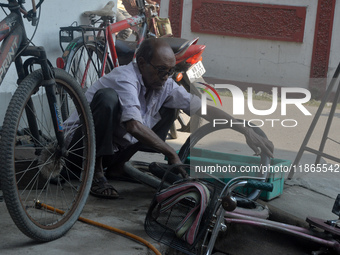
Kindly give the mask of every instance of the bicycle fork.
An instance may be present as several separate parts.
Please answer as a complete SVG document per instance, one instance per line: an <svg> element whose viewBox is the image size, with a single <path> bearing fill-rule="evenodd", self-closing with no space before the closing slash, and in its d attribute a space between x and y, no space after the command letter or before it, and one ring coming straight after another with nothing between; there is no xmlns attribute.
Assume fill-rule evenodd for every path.
<svg viewBox="0 0 340 255"><path fill-rule="evenodd" d="M48 102L50 113L56 137L58 143L58 147L60 151L60 156L66 155L66 151L64 139L64 135L62 122L61 111L57 103L56 90L57 85L50 65L48 61L46 53L43 47L38 47L30 46L25 49L22 55L25 56L34 56L36 63L40 65L42 70L43 78L42 84L45 89L46 94ZM32 98L30 98L25 108L27 117L29 121L29 128L31 133L33 137L34 143L36 147L38 146L40 139L39 140L40 135L36 118L36 113L33 102ZM16 60L16 66L19 77L18 83L28 74L28 70L24 70L21 59Z"/></svg>
<svg viewBox="0 0 340 255"><path fill-rule="evenodd" d="M225 231L227 230L227 226L224 223L224 214L225 212L223 208L220 208L219 212L217 216L215 214L214 216L209 229L208 228L208 232L212 232L210 234L210 238L206 235L202 245L202 250L201 254L207 255L211 255L217 238L220 231L226 232ZM206 244L207 240L209 242Z"/></svg>

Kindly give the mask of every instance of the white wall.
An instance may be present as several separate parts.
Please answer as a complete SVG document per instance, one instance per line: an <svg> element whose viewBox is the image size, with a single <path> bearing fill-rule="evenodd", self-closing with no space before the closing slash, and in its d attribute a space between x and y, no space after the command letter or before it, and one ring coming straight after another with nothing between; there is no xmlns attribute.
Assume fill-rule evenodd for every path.
<svg viewBox="0 0 340 255"><path fill-rule="evenodd" d="M182 24L182 37L189 39L199 36L199 43L207 46L203 55L203 62L207 71L205 76L209 77L254 83L257 83L282 86L295 86L307 88L310 74L310 69L313 46L314 35L317 7L317 0L287 0L278 2L277 0L232 0L238 2L246 2L270 4L281 4L293 6L306 6L307 10L303 43L287 42L236 37L204 34L191 32L191 24L192 0L185 0ZM162 11L168 3L168 0L162 0ZM165 10L160 14L167 15ZM333 68L334 59L331 63Z"/></svg>
<svg viewBox="0 0 340 255"><path fill-rule="evenodd" d="M204 55L203 62L207 70L205 76L231 80L286 86L308 87L314 34L317 5L318 0L285 0L284 5L301 6L307 6L305 31L303 43L286 42L256 39L251 39L228 36L211 35L191 32L191 12L192 0L185 0L182 24L182 37L189 39L200 37L199 43L207 45ZM89 21L81 16L82 11L98 9L105 5L107 1L79 0L59 0L57 1L45 1L43 5L41 21L33 41L37 45L44 45L50 60L55 66L55 60L62 54L58 40L59 27L69 25L74 21L87 25ZM329 71L328 77L332 76L340 58L340 53L337 45L340 41L340 33L333 33ZM0 92L13 92L16 79L12 65L11 70L0 87ZM165 17L168 13L169 0L161 0L161 16ZM251 2L271 4L278 4L277 0L234 0L240 2ZM340 26L339 4L336 5L334 28ZM34 28L28 25L28 37L32 35ZM26 2L26 8L30 9L30 1Z"/></svg>
<svg viewBox="0 0 340 255"><path fill-rule="evenodd" d="M89 20L81 15L84 11L101 9L109 1L75 0L70 1L68 0L45 0L42 7L40 23L35 36L33 39L33 43L38 46L43 46L47 52L47 56L54 66L56 65L56 59L62 55L62 52L59 46L59 27L71 25L75 20L80 24L89 24ZM0 87L0 93L5 92L12 92L15 88L16 76L14 64L10 67L10 73L7 74L5 79ZM35 28L25 20L28 38L32 38L31 37ZM27 0L25 6L27 10L31 10L31 1ZM1 19L4 18L4 15L0 15ZM38 3L38 0L35 1Z"/></svg>
<svg viewBox="0 0 340 255"><path fill-rule="evenodd" d="M56 67L56 59L62 55L62 51L59 45L59 28L63 26L67 26L76 21L80 24L89 24L89 20L81 15L85 11L101 9L109 1L78 0L57 0L45 0L42 5L41 18L36 34L33 39L33 43L38 46L44 46L48 57L52 64ZM13 63L0 87L0 126L1 126L4 118L5 112L9 103L10 95L15 90L17 77L14 64ZM32 38L31 37L35 28L25 20L28 38ZM25 6L27 10L31 10L31 1L26 1ZM0 18L1 19L5 17L4 13ZM37 4L38 0L35 0Z"/></svg>
<svg viewBox="0 0 340 255"><path fill-rule="evenodd" d="M199 43L207 46L203 56L203 62L207 71L205 76L215 78L283 86L295 86L307 88L309 80L317 6L318 0L285 0L284 5L301 6L306 6L307 10L303 43L286 42L256 39L249 39L236 37L212 35L191 32L191 12L192 0L185 0L182 24L182 37L189 39L200 37ZM95 10L103 7L108 1L78 0L63 0L43 2L41 20L36 34L33 40L35 44L44 46L53 65L55 65L56 58L61 56L62 52L59 46L59 27L67 26L76 21L80 24L89 24L88 20L80 15L83 11ZM333 32L328 78L332 76L340 60L340 53L339 49L340 33ZM0 93L14 92L16 79L14 64L0 87ZM160 17L168 16L169 0L162 0ZM233 1L273 4L281 4L276 0L235 0ZM335 11L334 32L340 24L340 8L338 2ZM7 107L7 100L0 99L0 125L1 125L3 113ZM34 28L27 24L28 37L31 37ZM26 2L26 8L30 10L30 1Z"/></svg>

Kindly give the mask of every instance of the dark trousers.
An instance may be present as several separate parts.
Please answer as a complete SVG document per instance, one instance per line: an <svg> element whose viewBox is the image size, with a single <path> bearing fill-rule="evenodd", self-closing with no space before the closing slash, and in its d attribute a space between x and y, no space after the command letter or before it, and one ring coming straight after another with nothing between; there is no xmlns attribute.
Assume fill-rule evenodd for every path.
<svg viewBox="0 0 340 255"><path fill-rule="evenodd" d="M103 156L103 167L108 167L122 164L127 161L138 151L154 151L153 149L146 146L139 142L123 149L121 147L118 152L114 152L114 137L115 131L119 125L120 108L120 104L118 96L115 90L110 88L106 88L97 91L90 105L92 112L95 126L96 140L96 156L98 157ZM161 120L151 129L165 142L169 130L177 115L177 110L168 108L162 107L159 112L161 116Z"/></svg>

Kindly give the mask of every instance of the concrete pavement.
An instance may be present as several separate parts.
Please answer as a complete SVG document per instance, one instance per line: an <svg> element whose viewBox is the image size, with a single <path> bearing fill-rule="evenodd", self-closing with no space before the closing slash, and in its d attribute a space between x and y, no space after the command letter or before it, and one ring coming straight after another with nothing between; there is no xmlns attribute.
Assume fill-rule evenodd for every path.
<svg viewBox="0 0 340 255"><path fill-rule="evenodd" d="M0 254L73 254L77 253L86 254L125 254L140 255L153 253L144 246L136 242L111 232L79 222L62 238L48 243L36 243L22 234L15 226L9 216L4 203L0 201ZM328 172L320 174L308 172L303 167L303 171L295 173L293 179L285 181L283 194L279 197L265 203L272 209L274 216L283 220L301 224L308 215L328 219L333 219L337 217L330 212L336 196L340 191L339 172ZM120 193L120 198L116 200L99 199L90 195L82 216L138 235L149 241L164 254L166 247L155 242L145 234L143 224L145 215L155 191L141 184L121 181L111 181ZM293 161L316 112L317 107L307 107L313 116L304 116L296 107L292 106L287 109L287 116L282 117L279 110L270 115L270 119L297 119L299 124L295 127L288 128L278 125L274 127L265 124L262 128L275 145L275 158L284 159ZM225 130L213 133L210 138L200 142L200 146L222 152L252 156L253 152L245 144L243 136L231 130ZM318 148L328 114L329 107L323 113L315 132L311 139L309 146ZM155 161L165 162L162 155L138 152L132 159L150 162ZM335 139L339 137L338 130L340 123L340 111L337 110L329 136ZM328 140L326 145L325 152L339 157L339 144ZM175 149L179 149L189 134L179 133L178 139L168 141ZM314 163L315 156L305 152L300 162L301 166ZM223 97L223 109L231 113L232 109L231 97ZM256 107L263 109L269 109L272 103L268 101L256 101ZM246 112L245 119L264 119ZM321 163L335 166L335 162L323 159Z"/></svg>

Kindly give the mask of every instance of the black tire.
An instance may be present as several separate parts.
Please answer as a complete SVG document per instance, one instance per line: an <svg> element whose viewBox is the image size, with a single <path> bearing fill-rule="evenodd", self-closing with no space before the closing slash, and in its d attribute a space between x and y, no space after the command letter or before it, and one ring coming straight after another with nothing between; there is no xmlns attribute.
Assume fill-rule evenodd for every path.
<svg viewBox="0 0 340 255"><path fill-rule="evenodd" d="M101 43L91 41L87 42L81 42L75 47L68 54L64 60L65 64L64 70L73 76L82 86L85 91L96 81L101 77L101 70L103 65L104 47ZM110 61L106 61L105 74L109 73L113 67ZM84 78L84 72L86 67L89 62L89 65L87 73L86 78Z"/></svg>
<svg viewBox="0 0 340 255"><path fill-rule="evenodd" d="M164 177L168 169L169 165L165 163L161 163L155 162L150 163L139 161L127 161L124 165L124 171L130 175L133 178L141 183L153 188L158 189L163 179L163 186L164 187L182 179L182 178L179 174L171 173L167 173L167 177Z"/></svg>
<svg viewBox="0 0 340 255"><path fill-rule="evenodd" d="M77 39L73 40L75 41L72 45L68 45L67 49L69 49L66 55L64 52L63 58L65 63L64 70L73 76L81 86L84 92L96 81L101 77L101 70L103 65L104 49L104 45L99 42L89 41L84 43L83 40ZM66 119L69 115L70 111L68 108L68 104L63 104L61 111L63 119ZM105 74L110 72L112 69L112 65L109 58L106 63L105 70ZM84 74L86 69L87 71L85 76Z"/></svg>
<svg viewBox="0 0 340 255"><path fill-rule="evenodd" d="M81 159L82 163L78 169L78 175L69 167L73 166L65 155L61 153L55 137L54 129L50 120L51 114L48 106L41 70L35 71L25 78L14 93L7 110L3 125L2 137L0 143L1 154L0 159L0 176L3 193L8 210L13 220L19 229L29 237L39 241L51 241L64 235L73 225L77 221L86 202L92 182L95 157L95 150L94 127L90 108L81 89L75 79L61 69L54 69L57 86L56 95L63 92L71 109L79 116L79 125L71 127L78 130L82 136L79 141L84 149L75 151L71 146L67 151L68 155L76 155ZM35 109L34 116L38 128L39 140L35 139L32 131L29 127L26 115L29 110L28 102L33 102ZM61 215L55 211L47 210L40 202L65 212ZM70 131L64 128L65 143L71 140ZM57 96L58 108L64 102ZM31 118L31 123L35 121Z"/></svg>
<svg viewBox="0 0 340 255"><path fill-rule="evenodd" d="M151 187L157 189L161 182L161 179L152 174L149 170L149 165L150 163L139 161L129 161L124 164L124 171L130 175L133 178L141 183Z"/></svg>
<svg viewBox="0 0 340 255"><path fill-rule="evenodd" d="M156 189L158 188L161 182L161 177L166 173L158 173L159 177L156 176L150 172L149 167L149 163L138 161L129 161L125 163L124 168L125 172L129 174L132 177L140 182ZM178 154L183 164L189 155L191 150L197 143L200 140L204 137L217 130L226 129L226 126L213 127L211 123L208 123L198 129L188 137L186 141L182 146ZM246 207L253 207L252 199L254 201L259 197L261 190L254 190L245 197L237 197L239 206ZM261 166L266 166L269 170L270 158L266 155L261 153ZM258 127L254 127L254 131L260 135L266 137L265 133ZM268 175L268 171L260 173L259 177L263 177L267 179Z"/></svg>
<svg viewBox="0 0 340 255"><path fill-rule="evenodd" d="M221 125L215 127L210 123L208 123L199 128L193 133L188 137L186 141L181 148L178 155L179 155L181 161L184 162L189 155L191 150L197 143L200 140L204 137L215 131L228 128L227 126ZM260 165L264 166L268 169L269 169L270 161L271 163L270 157L263 153L261 155ZM260 195L261 190L253 190L251 193L246 196L246 201L243 202L245 203L249 200L253 200L255 201ZM259 128L257 127L253 127L254 131L258 134L264 137L266 137L265 133ZM267 179L268 175L268 171L265 171L260 173L258 177L263 177ZM241 201L242 197L238 199Z"/></svg>

